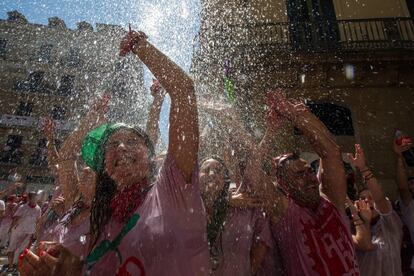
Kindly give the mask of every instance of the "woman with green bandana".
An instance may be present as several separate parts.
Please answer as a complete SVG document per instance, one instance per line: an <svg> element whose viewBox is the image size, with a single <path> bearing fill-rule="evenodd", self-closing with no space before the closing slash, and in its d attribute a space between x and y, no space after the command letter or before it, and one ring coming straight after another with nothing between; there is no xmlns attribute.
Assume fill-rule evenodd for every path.
<svg viewBox="0 0 414 276"><path fill-rule="evenodd" d="M60 245L50 249L39 257L29 252L22 258L25 269L21 269L22 274L39 275L61 275L70 273L76 275L88 271L93 275L207 275L209 270L208 265L209 253L206 237L206 227L205 214L202 204L198 182L197 162L199 133L197 115L196 99L192 80L172 61L147 41L146 37L143 33L129 32L122 42L121 47L124 53L134 52L148 67L171 97L171 103L168 153L165 161L158 175L154 177L154 153L151 141L144 131L121 124L105 124L90 132L85 139L81 150L84 161L97 173L96 193L91 208L91 219L90 238L88 242L88 257L84 260L77 258Z"/></svg>

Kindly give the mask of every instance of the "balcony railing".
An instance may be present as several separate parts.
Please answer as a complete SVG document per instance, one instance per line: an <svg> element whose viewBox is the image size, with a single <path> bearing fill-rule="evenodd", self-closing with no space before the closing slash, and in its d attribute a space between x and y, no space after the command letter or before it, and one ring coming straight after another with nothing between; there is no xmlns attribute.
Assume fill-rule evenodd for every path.
<svg viewBox="0 0 414 276"><path fill-rule="evenodd" d="M414 49L414 26L412 18L380 18L378 19L358 19L352 20L293 22L284 22L260 24L236 25L228 25L206 30L202 30L199 43L202 48L210 47L216 45L227 47L239 47L270 46L282 49L297 50L314 50L318 51L331 50L361 50L384 49Z"/></svg>
<svg viewBox="0 0 414 276"><path fill-rule="evenodd" d="M45 119L43 118L37 118L29 116L20 116L14 115L4 114L0 116L0 126L6 126L29 127L36 127L40 129L43 127ZM55 120L55 126L57 130L65 131L69 131L73 128L72 124L68 121L60 120Z"/></svg>
<svg viewBox="0 0 414 276"><path fill-rule="evenodd" d="M29 116L20 116L14 115L2 114L0 120L0 125L12 126L16 126L31 127L37 125L37 119L34 118Z"/></svg>

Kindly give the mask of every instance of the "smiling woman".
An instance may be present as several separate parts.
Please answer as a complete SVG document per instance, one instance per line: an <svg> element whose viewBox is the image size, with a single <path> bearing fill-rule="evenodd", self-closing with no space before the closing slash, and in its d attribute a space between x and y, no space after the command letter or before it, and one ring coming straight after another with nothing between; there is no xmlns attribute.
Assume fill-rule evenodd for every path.
<svg viewBox="0 0 414 276"><path fill-rule="evenodd" d="M95 195L92 203L90 221L90 234L84 248L89 253L85 261L67 251L59 245L55 248L61 253L53 262L43 261L47 258L54 258L47 253L39 256L29 253L22 257L20 270L24 275L30 268L30 275L49 275L57 270L63 274L76 268L75 274L80 274L82 267L93 275L164 275L207 275L209 271L205 213L201 200L197 164L199 131L196 99L193 82L188 75L165 55L148 42L144 33L131 31L122 41L120 47L123 55L133 52L147 65L171 97L172 105L170 116L169 143L167 155L155 181L151 185L154 169L154 150L150 139L146 133L138 128L118 123L103 124L87 134L82 146L82 159L97 173Z"/></svg>

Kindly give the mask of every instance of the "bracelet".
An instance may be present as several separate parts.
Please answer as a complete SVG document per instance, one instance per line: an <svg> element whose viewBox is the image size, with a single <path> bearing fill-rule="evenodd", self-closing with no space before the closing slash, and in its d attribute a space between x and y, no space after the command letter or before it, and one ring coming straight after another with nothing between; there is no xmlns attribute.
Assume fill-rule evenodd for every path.
<svg viewBox="0 0 414 276"><path fill-rule="evenodd" d="M359 226L364 225L364 222L357 224L354 223L354 226Z"/></svg>
<svg viewBox="0 0 414 276"><path fill-rule="evenodd" d="M366 182L374 178L374 176L371 172L369 175L364 176L364 178L365 182Z"/></svg>
<svg viewBox="0 0 414 276"><path fill-rule="evenodd" d="M361 173L364 173L370 171L370 168L369 167L365 167L367 168L363 170L360 170Z"/></svg>

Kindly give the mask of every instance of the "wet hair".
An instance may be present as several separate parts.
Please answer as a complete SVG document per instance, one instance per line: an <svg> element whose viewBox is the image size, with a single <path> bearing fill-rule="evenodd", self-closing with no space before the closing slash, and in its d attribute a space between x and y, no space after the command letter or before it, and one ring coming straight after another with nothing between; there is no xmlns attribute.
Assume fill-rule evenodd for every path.
<svg viewBox="0 0 414 276"><path fill-rule="evenodd" d="M225 184L223 188L220 192L218 196L214 201L213 206L213 213L211 217L210 221L207 226L207 235L210 251L211 251L216 240L223 227L223 224L228 212L229 204L228 200L230 181L231 183L229 171L224 161L220 158L216 156L212 156L202 160L199 164L203 164L207 160L212 159L219 162L223 168L224 174L224 180Z"/></svg>
<svg viewBox="0 0 414 276"><path fill-rule="evenodd" d="M85 204L83 199L82 196L75 200L75 201L72 205L72 206L64 216L67 216L63 219L62 224L66 226L70 224L76 217L80 215L80 214L85 208Z"/></svg>
<svg viewBox="0 0 414 276"><path fill-rule="evenodd" d="M94 198L91 205L90 226L90 232L92 239L90 250L95 246L104 229L104 228L109 221L112 215L111 202L117 191L117 184L105 171L104 165L103 169L97 173L97 179ZM150 173L149 180L151 181L155 174L156 166L154 158L155 154L153 145L148 135L142 130L139 128L136 127L132 128L119 128L129 130L135 133L143 139L149 153L150 165ZM118 131L117 129L112 135ZM101 153L105 155L105 152ZM105 146L106 149L106 142Z"/></svg>

